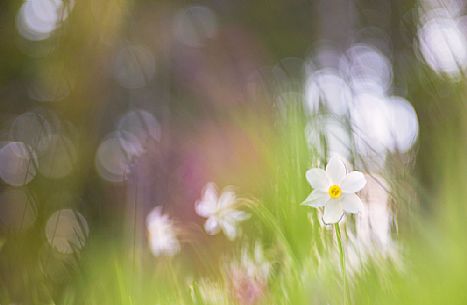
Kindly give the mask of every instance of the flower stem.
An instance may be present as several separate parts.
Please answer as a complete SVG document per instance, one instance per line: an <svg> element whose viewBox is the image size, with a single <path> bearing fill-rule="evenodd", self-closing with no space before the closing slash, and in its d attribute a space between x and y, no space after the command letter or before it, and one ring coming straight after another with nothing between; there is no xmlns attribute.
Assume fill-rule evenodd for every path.
<svg viewBox="0 0 467 305"><path fill-rule="evenodd" d="M341 231L340 230L339 223L336 223L335 226L336 235L338 243L340 255L340 262L343 280L344 296L344 305L348 304L348 300L350 300L349 295L349 293L347 283L346 265L345 254L344 249L342 243Z"/></svg>

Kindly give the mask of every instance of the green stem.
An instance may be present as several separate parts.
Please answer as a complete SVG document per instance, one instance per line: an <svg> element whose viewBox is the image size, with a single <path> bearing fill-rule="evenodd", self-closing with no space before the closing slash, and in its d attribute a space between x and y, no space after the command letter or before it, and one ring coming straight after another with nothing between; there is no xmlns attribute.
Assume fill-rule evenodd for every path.
<svg viewBox="0 0 467 305"><path fill-rule="evenodd" d="M343 280L344 292L344 305L348 304L348 300L350 300L348 287L347 282L346 265L345 254L344 249L342 243L341 231L340 230L339 223L336 223L335 226L336 234L339 248L340 256L340 262Z"/></svg>

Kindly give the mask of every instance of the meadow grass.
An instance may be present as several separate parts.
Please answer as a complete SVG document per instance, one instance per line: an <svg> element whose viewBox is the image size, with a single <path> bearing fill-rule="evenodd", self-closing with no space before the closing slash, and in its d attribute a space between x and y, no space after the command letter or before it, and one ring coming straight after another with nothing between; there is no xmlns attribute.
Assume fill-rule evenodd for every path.
<svg viewBox="0 0 467 305"><path fill-rule="evenodd" d="M275 126L258 127L258 118L240 120L242 127L255 141L264 164L263 181L253 181L248 193L239 192L244 198L251 218L243 224L243 235L233 243L219 242L222 248L212 252L210 246L192 241L185 244L181 254L174 257L152 257L144 244L129 244L117 237L113 239L103 236L91 236L86 247L81 253L60 259L62 264L44 272L41 276L25 273L21 285L34 284L29 292L31 304L85 304L89 305L182 304L238 304L233 292L229 270L230 262L239 260L243 249L252 249L255 243L260 243L271 268L263 294L254 304L430 304L467 304L467 265L465 257L467 250L465 205L467 178L462 149L453 144L444 148L454 157L439 161L444 169L443 175L439 177L440 187L436 194L430 193L433 209L422 209L422 196L411 196L405 192L412 179L391 181L391 176L386 177L391 185L391 196L395 211L411 210L411 213L394 213L410 225L397 228L397 219L391 229L396 256L385 255L376 245L362 258L357 250L352 262L349 252L354 247L358 250L355 238L355 216L350 215L340 225L340 230L336 232L336 227L322 225L319 210L299 205L311 190L304 176L306 169L323 165L327 156L319 155L307 145L304 134L306 119L299 104L293 104L275 122ZM346 279L341 270L343 257L339 255L340 243L336 233L342 235L342 249L346 254ZM0 288L1 304L10 304L12 300L7 289ZM401 167L389 164L391 172L403 171ZM403 205L414 205L410 209Z"/></svg>

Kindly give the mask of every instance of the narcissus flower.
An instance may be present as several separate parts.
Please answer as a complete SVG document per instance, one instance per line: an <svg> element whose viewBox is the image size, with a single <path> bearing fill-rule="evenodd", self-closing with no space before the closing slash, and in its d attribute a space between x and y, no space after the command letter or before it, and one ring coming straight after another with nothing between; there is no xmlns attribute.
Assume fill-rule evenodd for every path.
<svg viewBox="0 0 467 305"><path fill-rule="evenodd" d="M307 206L318 207L324 206L323 222L327 224L333 224L339 222L345 213L357 213L361 211L363 207L362 201L355 193L361 190L366 185L366 180L363 174L358 171L354 171L347 173L344 163L337 157L332 157L326 167L326 170L315 168L311 169L306 172L306 178L313 189L312 193L308 196L302 204Z"/></svg>
<svg viewBox="0 0 467 305"><path fill-rule="evenodd" d="M231 240L235 239L237 235L237 227L238 223L249 218L249 214L245 212L236 209L237 204L237 200L234 192L230 190L227 190L218 195L215 184L213 183L208 183L205 188L201 199L195 203L195 208L198 215L207 218L204 227L206 232L211 235L214 235L218 233L222 230L225 235Z"/></svg>
<svg viewBox="0 0 467 305"><path fill-rule="evenodd" d="M176 254L180 251L180 244L177 238L173 224L172 220L166 214L162 214L161 207L156 207L151 211L147 217L146 221L148 230L148 235L150 248L152 252L155 256L162 256L160 255L172 256Z"/></svg>

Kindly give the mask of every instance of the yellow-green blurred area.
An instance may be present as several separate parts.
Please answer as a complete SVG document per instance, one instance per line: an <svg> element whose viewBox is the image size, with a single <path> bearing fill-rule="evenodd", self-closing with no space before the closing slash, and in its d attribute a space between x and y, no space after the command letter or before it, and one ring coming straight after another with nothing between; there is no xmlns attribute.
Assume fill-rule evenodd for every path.
<svg viewBox="0 0 467 305"><path fill-rule="evenodd" d="M462 0L210 0L200 1L154 0L1 0L0 5L0 305L204 304L208 305L305 304L467 304L467 3ZM345 215L340 222L349 292L346 296L334 227L322 222L323 210L300 205L311 191L304 172L313 167L323 168L332 156L340 156L348 170L363 171L368 184L358 193L365 207L358 215ZM210 221L198 204L205 199L219 202L235 201L235 208L225 226Z"/></svg>

